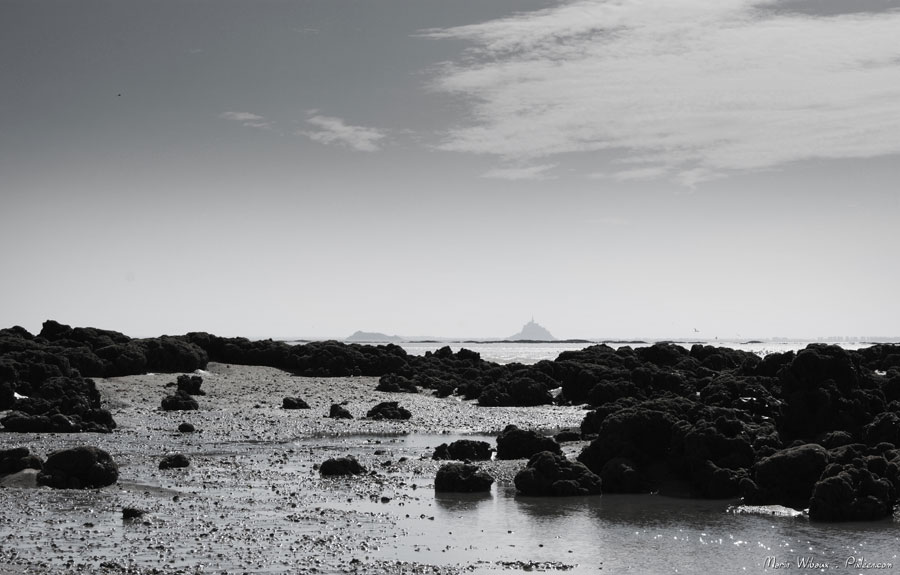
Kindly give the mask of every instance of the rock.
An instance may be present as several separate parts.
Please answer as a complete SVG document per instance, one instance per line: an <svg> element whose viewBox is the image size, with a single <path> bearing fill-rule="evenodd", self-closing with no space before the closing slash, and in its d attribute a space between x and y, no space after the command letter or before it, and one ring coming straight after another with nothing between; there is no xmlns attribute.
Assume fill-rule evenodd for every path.
<svg viewBox="0 0 900 575"><path fill-rule="evenodd" d="M118 478L118 466L107 452L99 448L91 446L82 446L58 451L49 454L37 479L39 484L55 488L72 488L76 489L99 488L115 483Z"/></svg>
<svg viewBox="0 0 900 575"><path fill-rule="evenodd" d="M581 441L582 437L581 433L576 431L567 430L557 433L554 437L555 441L558 443Z"/></svg>
<svg viewBox="0 0 900 575"><path fill-rule="evenodd" d="M570 461L560 454L544 451L532 456L526 467L515 476L514 481L516 487L523 495L534 496L563 496L596 495L601 494L601 478L592 472L582 463Z"/></svg>
<svg viewBox="0 0 900 575"><path fill-rule="evenodd" d="M284 397L282 404L283 409L289 410L300 409L311 409L308 403L302 399L298 397Z"/></svg>
<svg viewBox="0 0 900 575"><path fill-rule="evenodd" d="M19 447L5 450L0 450L0 476L2 476L16 473L25 469L33 469L40 470L43 466L43 461L38 457L30 453L30 450L26 447Z"/></svg>
<svg viewBox="0 0 900 575"><path fill-rule="evenodd" d="M449 444L441 444L435 449L432 459L437 460L481 461L482 460L490 460L493 450L489 443L482 441L468 440L464 439L455 441Z"/></svg>
<svg viewBox="0 0 900 575"><path fill-rule="evenodd" d="M130 507L122 507L122 516L123 520L127 520L138 519L142 517L146 514L146 511L141 509Z"/></svg>
<svg viewBox="0 0 900 575"><path fill-rule="evenodd" d="M319 471L322 476L335 476L358 475L365 473L366 469L352 456L346 456L348 457L332 458L325 461L319 466Z"/></svg>
<svg viewBox="0 0 900 575"><path fill-rule="evenodd" d="M523 430L514 425L509 425L497 436L497 459L527 459L538 453L545 451L558 454L562 453L561 448L553 438L541 435L531 430Z"/></svg>
<svg viewBox="0 0 900 575"><path fill-rule="evenodd" d="M464 492L469 493L490 491L494 478L474 465L456 462L446 464L440 467L436 474L434 483L436 492Z"/></svg>
<svg viewBox="0 0 900 575"><path fill-rule="evenodd" d="M753 469L753 480L758 490L744 493L745 500L752 505L776 504L800 508L805 508L808 504L814 487L828 464L828 452L819 444L806 444L781 450L770 456L762 459L756 463Z"/></svg>
<svg viewBox="0 0 900 575"><path fill-rule="evenodd" d="M160 461L158 467L162 470L174 468L184 468L190 466L190 461L188 457L181 453L175 453L164 456Z"/></svg>
<svg viewBox="0 0 900 575"><path fill-rule="evenodd" d="M633 461L625 458L613 458L605 463L600 474L604 490L608 493L648 493L651 488L650 482L644 474L638 470Z"/></svg>
<svg viewBox="0 0 900 575"><path fill-rule="evenodd" d="M191 395L205 395L204 391L200 389L203 382L202 377L195 375L179 375L176 381L177 389Z"/></svg>
<svg viewBox="0 0 900 575"><path fill-rule="evenodd" d="M411 412L401 406L395 401L379 403L367 412L367 418L378 420L384 419L401 420L406 420L411 418Z"/></svg>
<svg viewBox="0 0 900 575"><path fill-rule="evenodd" d="M195 431L195 426L188 422L183 422L178 426L178 431L182 433L191 433Z"/></svg>
<svg viewBox="0 0 900 575"><path fill-rule="evenodd" d="M332 404L330 408L329 417L335 419L353 419L352 414L343 406L339 404Z"/></svg>
<svg viewBox="0 0 900 575"><path fill-rule="evenodd" d="M418 393L419 389L412 380L398 374L390 373L380 377L376 391L389 392Z"/></svg>
<svg viewBox="0 0 900 575"><path fill-rule="evenodd" d="M199 410L199 403L191 396L182 390L179 390L173 395L166 396L161 402L161 406L164 411L174 411L195 410Z"/></svg>

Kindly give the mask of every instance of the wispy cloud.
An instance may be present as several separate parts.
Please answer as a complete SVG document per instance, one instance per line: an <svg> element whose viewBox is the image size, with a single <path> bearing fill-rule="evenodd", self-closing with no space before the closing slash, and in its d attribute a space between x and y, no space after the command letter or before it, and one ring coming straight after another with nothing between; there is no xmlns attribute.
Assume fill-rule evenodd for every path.
<svg viewBox="0 0 900 575"><path fill-rule="evenodd" d="M242 126L263 129L271 129L273 124L264 117L256 114L244 112L238 112L231 111L222 113L218 116L224 119L241 123Z"/></svg>
<svg viewBox="0 0 900 575"><path fill-rule="evenodd" d="M553 179L552 175L546 173L559 165L558 164L547 164L501 168L495 168L485 173L482 177L515 181L522 180L542 180Z"/></svg>
<svg viewBox="0 0 900 575"><path fill-rule="evenodd" d="M380 142L388 136L385 132L372 128L346 124L342 118L319 115L317 110L311 110L306 121L318 130L302 130L298 133L324 145L335 145L347 147L354 150L368 152L373 152L381 149Z"/></svg>
<svg viewBox="0 0 900 575"><path fill-rule="evenodd" d="M425 32L429 37L463 39L473 46L460 61L446 64L433 83L435 89L468 97L472 114L469 123L448 133L441 149L495 155L512 162L526 162L572 152L603 152L603 174L619 180L666 178L691 186L737 172L766 169L805 159L860 158L900 154L900 10L829 14L828 18L777 9L777 0L616 0L571 0L553 7L480 24Z"/></svg>

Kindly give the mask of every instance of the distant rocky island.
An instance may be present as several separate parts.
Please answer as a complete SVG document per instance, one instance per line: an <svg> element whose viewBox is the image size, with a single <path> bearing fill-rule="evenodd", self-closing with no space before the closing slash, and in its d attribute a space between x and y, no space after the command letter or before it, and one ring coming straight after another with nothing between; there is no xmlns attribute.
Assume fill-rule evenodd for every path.
<svg viewBox="0 0 900 575"><path fill-rule="evenodd" d="M505 339L508 341L556 341L556 338L544 327L536 323L533 318L529 322L524 325L520 332Z"/></svg>
<svg viewBox="0 0 900 575"><path fill-rule="evenodd" d="M367 343L379 343L383 342L388 343L394 343L403 341L403 338L399 336L392 336L377 332L371 332L357 331L344 340L348 342Z"/></svg>

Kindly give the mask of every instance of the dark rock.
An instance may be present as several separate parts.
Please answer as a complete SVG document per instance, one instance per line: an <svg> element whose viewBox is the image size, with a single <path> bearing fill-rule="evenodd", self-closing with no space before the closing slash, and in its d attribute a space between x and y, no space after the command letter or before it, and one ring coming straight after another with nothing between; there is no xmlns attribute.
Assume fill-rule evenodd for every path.
<svg viewBox="0 0 900 575"><path fill-rule="evenodd" d="M828 463L829 454L822 446L815 444L806 444L781 450L770 456L762 459L756 463L753 469L753 480L758 490L744 494L745 500L750 504L777 504L801 508L807 506L814 487Z"/></svg>
<svg viewBox="0 0 900 575"><path fill-rule="evenodd" d="M383 419L402 420L410 419L412 415L410 411L402 407L395 401L391 402L383 402L376 405L367 412L367 417L371 419L379 420Z"/></svg>
<svg viewBox="0 0 900 575"><path fill-rule="evenodd" d="M809 503L809 515L811 520L820 521L870 521L892 516L894 506L897 501L897 493L891 482L866 469L851 465L843 466L836 465L831 467L814 486Z"/></svg>
<svg viewBox="0 0 900 575"><path fill-rule="evenodd" d="M195 431L195 426L188 422L183 422L178 426L178 431L182 433L191 433Z"/></svg>
<svg viewBox="0 0 900 575"><path fill-rule="evenodd" d="M464 439L455 441L449 444L441 444L435 449L432 459L437 460L479 461L486 460L490 460L493 450L489 443L482 441L468 440Z"/></svg>
<svg viewBox="0 0 900 575"><path fill-rule="evenodd" d="M576 431L567 430L557 433L553 438L559 443L571 442L580 441L582 437L581 433Z"/></svg>
<svg viewBox="0 0 900 575"><path fill-rule="evenodd" d="M602 479L581 463L570 461L562 455L545 451L532 456L525 469L521 470L514 478L515 486L521 494L531 496L559 496L600 495Z"/></svg>
<svg viewBox="0 0 900 575"><path fill-rule="evenodd" d="M142 518L146 513L146 511L137 508L129 507L122 507L122 516L124 520L129 520Z"/></svg>
<svg viewBox="0 0 900 575"><path fill-rule="evenodd" d="M176 382L178 391L182 391L187 394L192 395L205 395L204 391L200 389L203 381L202 377L195 375L188 375L184 374L178 376Z"/></svg>
<svg viewBox="0 0 900 575"><path fill-rule="evenodd" d="M346 456L348 457L332 458L325 461L320 465L319 471L322 476L335 476L358 475L365 473L366 469L352 456Z"/></svg>
<svg viewBox="0 0 900 575"><path fill-rule="evenodd" d="M282 404L283 409L291 410L296 409L311 409L308 403L302 399L298 397L284 397Z"/></svg>
<svg viewBox="0 0 900 575"><path fill-rule="evenodd" d="M173 395L166 396L161 402L161 406L164 411L174 411L199 410L199 403L192 396L181 390L179 390Z"/></svg>
<svg viewBox="0 0 900 575"><path fill-rule="evenodd" d="M40 484L55 488L72 488L76 489L99 488L115 483L118 478L118 466L106 451L92 446L82 446L53 452L49 454L36 480Z"/></svg>
<svg viewBox="0 0 900 575"><path fill-rule="evenodd" d="M462 492L469 493L489 491L495 479L484 471L480 470L478 466L455 462L446 464L440 467L436 474L434 483L436 492Z"/></svg>
<svg viewBox="0 0 900 575"><path fill-rule="evenodd" d="M18 447L5 450L0 450L0 476L16 473L25 469L34 469L41 470L43 466L43 461L38 457L30 453L30 450L26 447Z"/></svg>
<svg viewBox="0 0 900 575"><path fill-rule="evenodd" d="M650 491L651 484L648 478L641 472L637 468L633 461L625 458L617 457L606 462L601 470L600 474L603 484L604 490L609 493L646 493Z"/></svg>
<svg viewBox="0 0 900 575"><path fill-rule="evenodd" d="M523 430L514 425L509 425L497 436L497 459L527 459L540 452L545 451L558 454L562 453L560 447L553 438L541 435L531 430Z"/></svg>
<svg viewBox="0 0 900 575"><path fill-rule="evenodd" d="M380 377L376 391L389 392L418 393L419 389L412 380L401 375L390 373L392 374L386 374Z"/></svg>
<svg viewBox="0 0 900 575"><path fill-rule="evenodd" d="M332 404L330 408L329 417L335 419L353 419L352 414L343 406L339 404Z"/></svg>
<svg viewBox="0 0 900 575"><path fill-rule="evenodd" d="M188 457L181 453L175 453L164 456L160 461L158 467L162 470L174 468L184 468L190 466L190 461Z"/></svg>

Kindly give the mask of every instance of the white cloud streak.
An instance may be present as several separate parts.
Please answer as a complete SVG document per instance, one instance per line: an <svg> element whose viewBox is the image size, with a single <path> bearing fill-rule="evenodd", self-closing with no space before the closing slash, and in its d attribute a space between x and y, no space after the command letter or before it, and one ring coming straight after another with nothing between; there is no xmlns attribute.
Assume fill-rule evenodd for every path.
<svg viewBox="0 0 900 575"><path fill-rule="evenodd" d="M433 83L436 90L467 96L473 109L469 124L448 132L441 149L499 156L508 161L525 162L572 152L604 152L603 157L616 160L602 172L617 180L668 178L689 186L737 172L767 169L806 159L866 158L900 153L900 11L835 15L819 17L776 10L777 0L615 0L575 0L550 8L480 24L425 32L429 37L463 39L473 45L460 62L447 64Z"/></svg>
<svg viewBox="0 0 900 575"><path fill-rule="evenodd" d="M488 178L501 179L513 181L530 180L543 180L554 179L554 177L546 173L554 168L559 164L543 164L539 165L511 167L503 168L497 168L490 170L482 176Z"/></svg>
<svg viewBox="0 0 900 575"><path fill-rule="evenodd" d="M374 152L381 149L380 141L387 137L386 133L377 129L359 126L349 125L341 118L320 115L314 110L309 112L310 116L306 121L318 130L303 130L298 133L324 145L336 145L346 147L357 151Z"/></svg>
<svg viewBox="0 0 900 575"><path fill-rule="evenodd" d="M273 124L264 117L256 114L244 112L236 112L231 111L222 113L218 116L224 119L241 123L242 126L263 129L271 129Z"/></svg>

